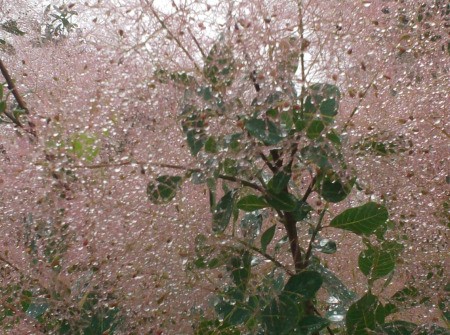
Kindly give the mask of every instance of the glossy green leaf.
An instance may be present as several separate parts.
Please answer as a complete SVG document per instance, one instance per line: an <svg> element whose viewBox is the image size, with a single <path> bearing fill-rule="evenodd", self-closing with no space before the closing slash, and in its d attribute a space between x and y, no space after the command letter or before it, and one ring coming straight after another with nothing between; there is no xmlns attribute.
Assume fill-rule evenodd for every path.
<svg viewBox="0 0 450 335"><path fill-rule="evenodd" d="M172 200L175 196L177 191L180 186L182 181L182 177L176 176L163 175L156 178L156 182L150 182L147 187L147 195L150 201L156 204L166 203Z"/></svg>
<svg viewBox="0 0 450 335"><path fill-rule="evenodd" d="M267 247L271 242L275 234L276 228L276 224L270 227L262 234L261 239L261 249L263 253L265 253L267 249Z"/></svg>
<svg viewBox="0 0 450 335"><path fill-rule="evenodd" d="M285 190L289 182L291 177L290 175L283 172L278 172L268 183L268 187L273 193L278 194L284 190Z"/></svg>
<svg viewBox="0 0 450 335"><path fill-rule="evenodd" d="M386 316L383 306L376 296L375 296L370 293L368 293L351 305L347 313L345 322L348 335L372 335L375 329L378 324L383 324Z"/></svg>
<svg viewBox="0 0 450 335"><path fill-rule="evenodd" d="M321 102L319 109L322 117L323 121L328 124L334 122L334 118L337 114L338 110L338 105L337 101L333 98L329 98Z"/></svg>
<svg viewBox="0 0 450 335"><path fill-rule="evenodd" d="M213 213L212 224L212 229L214 233L222 233L227 227L229 225L233 210L234 197L235 191L231 190L226 193L217 204L217 205Z"/></svg>
<svg viewBox="0 0 450 335"><path fill-rule="evenodd" d="M324 123L320 120L313 120L308 127L306 131L306 134L309 139L315 139L319 138L321 134L325 127Z"/></svg>
<svg viewBox="0 0 450 335"><path fill-rule="evenodd" d="M379 246L373 246L369 245L367 249L361 252L359 256L358 263L360 269L364 275L369 276L373 280L381 278L387 275L394 270L399 253L403 250L403 246L395 241L385 241Z"/></svg>
<svg viewBox="0 0 450 335"><path fill-rule="evenodd" d="M250 135L255 138L262 142L266 145L273 145L277 143L282 140L281 133L280 131L272 121L253 118L246 121L245 127Z"/></svg>
<svg viewBox="0 0 450 335"><path fill-rule="evenodd" d="M350 193L353 185L353 181L347 183L343 183L339 177L335 174L331 174L333 175L328 175L323 178L320 188L320 195L327 201L333 203L337 203L345 199Z"/></svg>
<svg viewBox="0 0 450 335"><path fill-rule="evenodd" d="M272 207L277 210L283 211L290 212L295 210L297 206L297 199L291 194L284 192L277 194L276 194L269 192L267 196L266 197L267 203Z"/></svg>
<svg viewBox="0 0 450 335"><path fill-rule="evenodd" d="M387 209L383 206L373 202L370 202L366 204L358 207L348 209L337 216L330 222L330 226L333 227L348 230L360 235L369 235L375 231L380 226L387 223L388 215Z"/></svg>
<svg viewBox="0 0 450 335"><path fill-rule="evenodd" d="M260 209L265 208L269 206L268 204L263 197L254 195L249 195L240 199L237 203L237 208L247 212L251 212Z"/></svg>
<svg viewBox="0 0 450 335"><path fill-rule="evenodd" d="M323 281L321 276L318 272L314 271L304 271L290 277L283 290L283 293L287 294L295 301L304 301L309 300L314 298L316 293L322 285Z"/></svg>

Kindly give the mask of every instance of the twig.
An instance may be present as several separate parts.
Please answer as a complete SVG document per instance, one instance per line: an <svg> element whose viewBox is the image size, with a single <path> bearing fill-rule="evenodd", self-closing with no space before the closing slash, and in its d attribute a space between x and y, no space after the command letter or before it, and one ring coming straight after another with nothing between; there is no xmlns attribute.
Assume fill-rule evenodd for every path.
<svg viewBox="0 0 450 335"><path fill-rule="evenodd" d="M9 91L10 89L12 93L20 108L25 111L26 114L30 113L29 112L25 102L20 94L17 89L4 64L0 58L0 70L8 85Z"/></svg>
<svg viewBox="0 0 450 335"><path fill-rule="evenodd" d="M111 168L130 165L136 164L137 165L150 165L165 168L175 169L179 170L195 172L199 172L202 170L186 167L186 166L170 164L158 163L147 162L139 161L125 161L118 163L102 163L90 165L77 165L69 166L70 169L94 169L107 168Z"/></svg>
<svg viewBox="0 0 450 335"><path fill-rule="evenodd" d="M278 267L283 269L285 272L291 276L295 275L294 274L292 271L280 262L270 255L264 252L260 249L242 240L238 239L236 239L239 243L252 250L256 252L272 262Z"/></svg>
<svg viewBox="0 0 450 335"><path fill-rule="evenodd" d="M273 173L276 173L277 171L276 167L272 165L268 159L264 154L264 153L260 152L262 153L259 154L262 159L264 162Z"/></svg>
<svg viewBox="0 0 450 335"><path fill-rule="evenodd" d="M312 249L313 243L318 233L322 228L322 223L326 210L327 212L328 207L328 203L327 202L320 214L318 222L311 236L310 242L309 243L308 248L305 255L305 262L308 262L309 258L310 258L312 253Z"/></svg>
<svg viewBox="0 0 450 335"><path fill-rule="evenodd" d="M262 187L254 183L238 178L230 176L224 175L218 175L218 178L225 180L241 183L244 186L246 186L254 189L257 190L262 193L266 193L265 189Z"/></svg>
<svg viewBox="0 0 450 335"><path fill-rule="evenodd" d="M303 197L302 198L302 202L304 202L305 203L310 195L317 180L317 178L318 177L314 176L311 181L311 182L306 191Z"/></svg>

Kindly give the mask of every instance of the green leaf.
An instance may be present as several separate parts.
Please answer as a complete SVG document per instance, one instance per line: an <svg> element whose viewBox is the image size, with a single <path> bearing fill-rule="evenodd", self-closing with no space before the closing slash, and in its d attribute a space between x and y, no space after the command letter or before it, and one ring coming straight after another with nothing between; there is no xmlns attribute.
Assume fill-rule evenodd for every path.
<svg viewBox="0 0 450 335"><path fill-rule="evenodd" d="M186 132L187 140L188 145L192 155L195 157L198 153L203 147L206 141L206 136L203 131L202 131L195 129L191 129Z"/></svg>
<svg viewBox="0 0 450 335"><path fill-rule="evenodd" d="M338 105L337 101L333 98L329 98L321 102L319 109L322 117L323 121L328 124L334 122L334 116L336 116L338 111Z"/></svg>
<svg viewBox="0 0 450 335"><path fill-rule="evenodd" d="M96 144L96 136L85 133L77 133L72 137L71 146L72 144L71 152L75 154L79 158L84 159L91 163L99 153L100 150Z"/></svg>
<svg viewBox="0 0 450 335"><path fill-rule="evenodd" d="M408 286L396 292L392 297L393 300L399 302L404 302L412 298L415 298L419 296L419 292L418 289L412 286Z"/></svg>
<svg viewBox="0 0 450 335"><path fill-rule="evenodd" d="M282 140L281 133L280 131L272 121L265 120L254 118L246 120L245 127L250 135L264 143L266 145L273 145L277 143Z"/></svg>
<svg viewBox="0 0 450 335"><path fill-rule="evenodd" d="M291 176L290 175L283 172L278 172L268 183L268 187L273 193L278 194L284 190L288 184L290 180Z"/></svg>
<svg viewBox="0 0 450 335"><path fill-rule="evenodd" d="M295 221L298 222L303 220L308 217L309 213L311 212L312 208L309 204L301 200L298 200L296 204L296 207L291 213Z"/></svg>
<svg viewBox="0 0 450 335"><path fill-rule="evenodd" d="M299 335L311 335L318 332L322 329L326 327L330 324L330 321L324 318L314 315L309 315L304 317L299 321L299 322L296 328L297 330L296 334Z"/></svg>
<svg viewBox="0 0 450 335"><path fill-rule="evenodd" d="M379 227L384 224L387 224L388 214L387 209L383 206L373 202L357 207L348 209L337 216L330 222L330 226L351 231L359 235L369 235L375 231Z"/></svg>
<svg viewBox="0 0 450 335"><path fill-rule="evenodd" d="M369 276L373 280L381 278L387 275L394 270L399 253L403 250L403 245L400 244L394 241L385 241L379 246L373 246L369 245L367 249L361 252L359 256L358 263L360 269L364 275Z"/></svg>
<svg viewBox="0 0 450 335"><path fill-rule="evenodd" d="M341 139L339 135L333 130L330 130L326 135L327 139L328 139L333 143L336 145L341 145Z"/></svg>
<svg viewBox="0 0 450 335"><path fill-rule="evenodd" d="M234 79L234 74L235 70L232 49L227 46L223 38L221 38L218 42L214 44L205 60L203 71L205 76L210 82L215 90L224 87L230 86Z"/></svg>
<svg viewBox="0 0 450 335"><path fill-rule="evenodd" d="M345 199L350 193L353 186L354 181L344 184L336 174L335 174L325 176L321 184L320 191L320 195L327 201L333 203L337 203Z"/></svg>
<svg viewBox="0 0 450 335"><path fill-rule="evenodd" d="M269 206L268 204L263 197L254 195L249 195L240 199L237 203L237 208L247 212L251 212L260 209L265 208Z"/></svg>
<svg viewBox="0 0 450 335"><path fill-rule="evenodd" d="M222 233L226 229L229 224L233 210L233 206L235 190L231 190L226 193L221 199L218 203L213 213L212 225L212 229L214 233Z"/></svg>
<svg viewBox="0 0 450 335"><path fill-rule="evenodd" d="M212 154L218 153L218 146L217 142L214 138L214 137L211 136L206 140L205 145L205 152L210 153L214 153Z"/></svg>
<svg viewBox="0 0 450 335"><path fill-rule="evenodd" d="M376 328L376 333L380 333L384 335L412 335L416 329L417 325L413 323L408 322L399 320L390 322L381 325Z"/></svg>
<svg viewBox="0 0 450 335"><path fill-rule="evenodd" d="M266 197L267 203L272 207L277 210L289 212L294 211L297 207L297 199L291 194L285 192L277 194L272 193L270 191Z"/></svg>
<svg viewBox="0 0 450 335"><path fill-rule="evenodd" d="M306 134L309 139L316 139L320 137L321 133L324 129L325 127L324 123L320 120L313 120L306 130Z"/></svg>
<svg viewBox="0 0 450 335"><path fill-rule="evenodd" d="M271 335L280 335L289 334L293 328L297 325L300 319L304 315L304 311L301 308L289 295L282 294L277 298L273 299L271 303L263 310L261 317L265 330L264 334Z"/></svg>
<svg viewBox="0 0 450 335"><path fill-rule="evenodd" d="M166 203L172 200L175 196L177 191L180 186L182 181L182 177L176 176L163 175L156 178L156 182L150 182L147 187L147 194L151 202L158 204Z"/></svg>
<svg viewBox="0 0 450 335"><path fill-rule="evenodd" d="M265 253L267 249L268 244L269 245L273 238L275 234L276 226L276 224L275 224L270 227L262 234L261 239L261 249L263 253Z"/></svg>
<svg viewBox="0 0 450 335"><path fill-rule="evenodd" d="M289 295L293 300L298 302L303 301L309 300L314 298L316 293L320 288L323 282L322 277L318 272L314 271L304 271L290 277L283 290L283 293Z"/></svg>
<svg viewBox="0 0 450 335"><path fill-rule="evenodd" d="M4 90L3 84L0 84L0 102L3 98Z"/></svg>
<svg viewBox="0 0 450 335"><path fill-rule="evenodd" d="M49 306L47 299L41 298L35 298L37 299L33 299L33 300L26 311L26 314L30 317L36 319L38 318L46 312Z"/></svg>
<svg viewBox="0 0 450 335"><path fill-rule="evenodd" d="M378 324L383 324L385 319L385 313L384 308L376 296L375 296L370 293L368 293L351 305L347 313L345 321L348 335L371 335Z"/></svg>

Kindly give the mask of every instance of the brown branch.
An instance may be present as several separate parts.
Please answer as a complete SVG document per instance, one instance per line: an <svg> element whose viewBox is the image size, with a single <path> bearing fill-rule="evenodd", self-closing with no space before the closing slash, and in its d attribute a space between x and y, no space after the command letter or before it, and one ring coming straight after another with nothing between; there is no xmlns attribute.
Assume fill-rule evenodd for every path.
<svg viewBox="0 0 450 335"><path fill-rule="evenodd" d="M278 267L283 269L286 273L292 276L295 274L288 268L283 264L270 255L264 252L260 249L242 240L238 239L237 240L237 241L246 247L256 252L272 262Z"/></svg>
<svg viewBox="0 0 450 335"><path fill-rule="evenodd" d="M218 178L225 180L231 181L233 182L237 182L243 185L254 189L257 190L262 193L266 193L265 189L262 187L254 183L238 178L230 176L224 175L219 175Z"/></svg>
<svg viewBox="0 0 450 335"><path fill-rule="evenodd" d="M305 255L305 262L308 263L310 256L311 258L313 243L318 233L322 228L322 223L325 213L328 208L328 202L324 207L320 214L318 222L311 236L311 238L309 242L308 248Z"/></svg>
<svg viewBox="0 0 450 335"><path fill-rule="evenodd" d="M318 177L314 176L311 181L311 182L306 191L303 197L302 198L302 202L306 202L312 191L317 180L317 178Z"/></svg>
<svg viewBox="0 0 450 335"><path fill-rule="evenodd" d="M264 162L273 173L275 174L277 171L276 167L271 164L269 160L264 154L264 153L260 152L262 153L259 154L262 159Z"/></svg>
<svg viewBox="0 0 450 335"><path fill-rule="evenodd" d="M30 113L29 112L25 102L20 94L17 89L4 64L0 58L0 68L1 72L7 83L9 89L12 93L20 108L25 111L26 114ZM21 124L20 127L22 127ZM8 115L7 116L10 118Z"/></svg>
<svg viewBox="0 0 450 335"><path fill-rule="evenodd" d="M180 170L194 172L199 172L202 170L186 167L186 166L170 164L158 163L147 162L139 161L125 161L118 163L102 163L90 165L79 165L69 166L70 169L94 169L107 168L111 168L130 165L136 164L137 165L144 165L148 164L154 166L165 168L175 169Z"/></svg>

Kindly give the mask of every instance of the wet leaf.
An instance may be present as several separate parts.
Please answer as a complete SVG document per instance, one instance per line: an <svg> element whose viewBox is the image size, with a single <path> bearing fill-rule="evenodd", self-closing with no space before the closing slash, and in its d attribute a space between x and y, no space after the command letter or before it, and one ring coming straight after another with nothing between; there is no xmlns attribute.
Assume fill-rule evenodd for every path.
<svg viewBox="0 0 450 335"><path fill-rule="evenodd" d="M387 223L388 215L387 209L383 206L373 202L357 207L348 209L337 216L330 222L330 226L333 227L348 230L360 235L369 235L375 231L380 226Z"/></svg>
<svg viewBox="0 0 450 335"><path fill-rule="evenodd" d="M275 235L276 225L273 225L270 227L262 234L261 239L261 249L263 253L265 253L267 249L267 247L270 243Z"/></svg>
<svg viewBox="0 0 450 335"><path fill-rule="evenodd" d="M147 187L147 194L151 202L158 204L166 203L172 200L175 196L177 191L180 186L182 181L182 177L176 176L163 175L156 178L156 182L150 182Z"/></svg>
<svg viewBox="0 0 450 335"><path fill-rule="evenodd" d="M350 335L371 335L378 324L383 324L386 315L383 306L378 299L378 298L370 293L366 293L363 297L353 304L350 307L347 313L345 322L347 329L347 333Z"/></svg>
<svg viewBox="0 0 450 335"><path fill-rule="evenodd" d="M360 270L367 276L374 280L384 277L394 270L399 253L403 250L403 245L400 244L394 241L385 241L379 246L373 246L369 245L367 249L361 252L359 256L358 263Z"/></svg>
<svg viewBox="0 0 450 335"><path fill-rule="evenodd" d="M247 212L251 212L260 209L265 208L269 206L268 204L263 197L254 195L249 195L240 199L237 203L237 208Z"/></svg>
<svg viewBox="0 0 450 335"><path fill-rule="evenodd" d="M266 199L269 205L277 210L289 212L294 211L297 207L297 199L291 194L284 192L277 194L276 194L269 192L267 196L266 195Z"/></svg>
<svg viewBox="0 0 450 335"><path fill-rule="evenodd" d="M268 187L273 193L278 194L284 190L287 186L289 182L291 177L290 175L283 172L278 172L268 183Z"/></svg>
<svg viewBox="0 0 450 335"><path fill-rule="evenodd" d="M231 190L226 193L220 200L217 204L213 214L212 229L214 233L222 233L227 227L229 225L233 210L234 197L235 191Z"/></svg>

